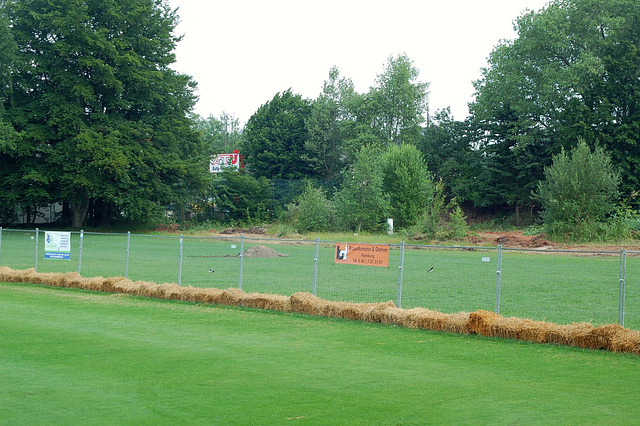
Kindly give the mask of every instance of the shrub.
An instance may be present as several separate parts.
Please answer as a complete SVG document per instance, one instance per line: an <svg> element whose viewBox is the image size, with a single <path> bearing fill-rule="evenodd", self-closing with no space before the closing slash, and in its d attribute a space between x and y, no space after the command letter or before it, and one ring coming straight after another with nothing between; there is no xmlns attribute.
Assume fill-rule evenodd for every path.
<svg viewBox="0 0 640 426"><path fill-rule="evenodd" d="M326 196L325 191L320 188L314 187L311 181L307 181L303 192L294 203L287 206L291 219L296 230L302 233L316 231L326 231L332 225L335 214L335 209L332 202Z"/></svg>
<svg viewBox="0 0 640 426"><path fill-rule="evenodd" d="M602 240L610 235L610 224L606 223L608 215L615 211L619 194L618 187L620 180L619 174L615 171L609 156L602 148L598 147L593 152L582 139L575 148L568 153L564 151L554 157L552 165L545 169L545 180L539 183L537 194L544 210L542 215L548 234L554 236L562 236L571 240Z"/></svg>

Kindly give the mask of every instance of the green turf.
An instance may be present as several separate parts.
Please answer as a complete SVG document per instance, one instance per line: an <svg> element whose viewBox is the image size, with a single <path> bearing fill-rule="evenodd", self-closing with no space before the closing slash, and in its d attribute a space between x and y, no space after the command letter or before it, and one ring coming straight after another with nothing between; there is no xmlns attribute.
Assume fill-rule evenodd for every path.
<svg viewBox="0 0 640 426"><path fill-rule="evenodd" d="M152 300L22 284L0 284L0 425L161 424L352 424L356 425L443 424L637 424L640 412L636 394L640 376L640 356L535 344L280 313Z"/></svg>
<svg viewBox="0 0 640 426"><path fill-rule="evenodd" d="M400 250L398 244L391 247L389 268L334 264L334 244L321 243L316 264L314 242L292 242L276 244L274 240L244 238L243 249L263 244L287 256L274 258L242 258L242 287L244 291L290 295L299 291L312 292L314 271L317 266L316 294L323 299L359 302L379 302L391 300L405 308L424 307L448 313L482 309L494 311L496 306L497 250L476 248L444 249L413 245L405 249L401 300L398 300ZM499 312L504 315L558 323L591 322L595 325L619 322L619 293L620 261L618 253L581 254L524 252L503 250ZM162 283L179 281L180 238L175 236L131 235L128 270L127 265L127 235L85 233L83 238L81 272L85 276L124 276L127 271L130 279ZM182 248L182 285L225 289L240 286L240 238L227 238L184 237ZM0 265L20 269L33 267L35 262L34 231L5 231L2 235ZM625 327L640 330L640 257L631 253L627 258L625 314ZM45 260L43 237L39 241L38 272L66 272L79 270L79 234L73 233L71 261Z"/></svg>

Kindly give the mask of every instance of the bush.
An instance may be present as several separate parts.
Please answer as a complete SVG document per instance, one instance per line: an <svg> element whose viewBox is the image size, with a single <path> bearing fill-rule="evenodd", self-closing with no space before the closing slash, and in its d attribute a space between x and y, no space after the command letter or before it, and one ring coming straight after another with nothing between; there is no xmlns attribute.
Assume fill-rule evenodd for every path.
<svg viewBox="0 0 640 426"><path fill-rule="evenodd" d="M216 210L224 222L244 223L248 225L259 224L272 219L272 208L271 185L266 178L256 178L243 172L231 171L225 171L214 178L211 191Z"/></svg>
<svg viewBox="0 0 640 426"><path fill-rule="evenodd" d="M441 225L436 234L436 238L444 240L459 240L464 239L467 235L469 230L463 210L458 204L455 199L452 200L447 207L448 213L449 211L448 220Z"/></svg>
<svg viewBox="0 0 640 426"><path fill-rule="evenodd" d="M599 240L609 238L614 227L614 223L608 223L607 217L616 210L616 203L619 195L618 186L620 182L620 175L614 170L610 157L602 148L598 147L592 152L585 141L579 141L578 145L568 153L564 151L554 157L552 165L545 170L545 180L539 183L537 194L544 210L542 215L547 233L552 236L561 237L574 241Z"/></svg>
<svg viewBox="0 0 640 426"><path fill-rule="evenodd" d="M387 150L384 156L383 178L383 189L388 194L392 211L391 213L397 228L409 228L417 224L432 200L434 189L434 183L422 155L414 145L392 145Z"/></svg>
<svg viewBox="0 0 640 426"><path fill-rule="evenodd" d="M326 196L325 191L320 188L315 187L309 180L306 184L302 194L298 197L294 203L287 206L292 222L296 230L302 233L328 230L332 224L335 214L335 209L332 202Z"/></svg>

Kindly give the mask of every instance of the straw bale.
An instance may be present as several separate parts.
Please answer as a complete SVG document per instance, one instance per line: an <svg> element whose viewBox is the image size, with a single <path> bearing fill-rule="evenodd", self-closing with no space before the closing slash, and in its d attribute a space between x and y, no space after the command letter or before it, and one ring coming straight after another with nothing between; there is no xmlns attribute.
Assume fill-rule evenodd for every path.
<svg viewBox="0 0 640 426"><path fill-rule="evenodd" d="M634 331L628 329L624 329L612 337L610 344L610 349L614 352L626 352L635 354L640 355L640 332Z"/></svg>
<svg viewBox="0 0 640 426"><path fill-rule="evenodd" d="M363 321L374 323L381 323L385 314L386 309L395 308L395 305L393 301L389 301L371 305L364 310L363 317Z"/></svg>
<svg viewBox="0 0 640 426"><path fill-rule="evenodd" d="M324 315L327 308L330 303L327 301L319 298L308 292L298 292L291 295L289 303L289 308L291 312L303 313L305 314L319 316Z"/></svg>
<svg viewBox="0 0 640 426"><path fill-rule="evenodd" d="M446 315L443 327L443 331L454 333L467 334L472 334L472 331L469 325L470 323L470 314L465 312L460 312L453 314L448 314Z"/></svg>
<svg viewBox="0 0 640 426"><path fill-rule="evenodd" d="M142 281L136 281L137 287L136 295L138 296L152 298L162 298L161 294L162 294L158 284L152 282ZM122 285L122 282L118 283Z"/></svg>
<svg viewBox="0 0 640 426"><path fill-rule="evenodd" d="M200 289L190 286L182 286L177 294L178 300L192 302L198 302L198 294Z"/></svg>
<svg viewBox="0 0 640 426"><path fill-rule="evenodd" d="M81 275L76 272L71 272L63 274L60 278L60 287L73 288L79 288L82 279Z"/></svg>
<svg viewBox="0 0 640 426"><path fill-rule="evenodd" d="M246 294L243 290L236 288L230 288L224 291L220 298L220 303L223 304L233 306L239 306L246 295Z"/></svg>
<svg viewBox="0 0 640 426"><path fill-rule="evenodd" d="M479 310L474 312L470 313L469 318L469 322L468 326L470 331L473 333L480 334L486 336L492 336L492 323L498 319L503 317L496 313L484 310Z"/></svg>
<svg viewBox="0 0 640 426"><path fill-rule="evenodd" d="M143 290L141 282L134 282L128 279L120 279L114 282L109 280L112 284L113 292L127 294L131 295L140 296ZM105 280L105 284L106 283L109 279Z"/></svg>
<svg viewBox="0 0 640 426"><path fill-rule="evenodd" d="M12 269L8 267L4 267L0 266L0 282L12 282L13 278L15 275L15 271Z"/></svg>
<svg viewBox="0 0 640 426"><path fill-rule="evenodd" d="M403 325L406 317L408 314L408 310L396 307L389 307L379 312L380 321L382 324Z"/></svg>
<svg viewBox="0 0 640 426"><path fill-rule="evenodd" d="M572 323L574 324L560 325L553 325L549 327L549 332L547 342L559 345L577 346L578 347L593 349L600 349L606 347L607 345L606 339L599 335L593 333L594 328L592 324L588 323Z"/></svg>
<svg viewBox="0 0 640 426"><path fill-rule="evenodd" d="M415 308L413 309L409 309L403 323L404 326L409 328L433 330L434 331L439 331L443 330L444 322L447 315L433 310L422 308Z"/></svg>
<svg viewBox="0 0 640 426"><path fill-rule="evenodd" d="M23 270L21 271L17 271L16 276L16 280L12 282L33 283L36 279L37 274L34 268L30 268L30 269Z"/></svg>
<svg viewBox="0 0 640 426"><path fill-rule="evenodd" d="M178 300L179 298L179 294L181 291L181 287L176 283L166 283L159 285L157 290L159 298L165 299L169 299Z"/></svg>
<svg viewBox="0 0 640 426"><path fill-rule="evenodd" d="M593 333L600 336L605 339L607 343L606 346L606 350L611 350L611 344L613 340L618 334L627 332L625 331L627 330L620 325L616 323L617 324L607 324L598 326L594 328Z"/></svg>
<svg viewBox="0 0 640 426"><path fill-rule="evenodd" d="M330 302L323 313L328 317L349 319L352 320L363 320L367 309L372 307L377 304L374 304L344 302Z"/></svg>
<svg viewBox="0 0 640 426"><path fill-rule="evenodd" d="M98 289L99 291L111 293L118 292L116 285L118 283L125 280L130 281L124 277L108 277L106 278L96 277L97 280L98 278L101 282ZM94 287L97 285L94 283L85 283L90 286Z"/></svg>
<svg viewBox="0 0 640 426"><path fill-rule="evenodd" d="M202 302L205 303L220 304L221 298L224 292L225 291L215 288L204 288L202 294Z"/></svg>
<svg viewBox="0 0 640 426"><path fill-rule="evenodd" d="M242 306L261 309L273 310L285 312L286 311L289 303L289 297L285 296L272 294L250 293L242 300Z"/></svg>
<svg viewBox="0 0 640 426"><path fill-rule="evenodd" d="M513 317L508 318L500 318L493 322L492 327L493 334L498 337L522 340L541 343L547 341L550 328L553 324L539 321L535 321L528 319L524 319Z"/></svg>
<svg viewBox="0 0 640 426"><path fill-rule="evenodd" d="M112 280L107 281L107 279L100 277L81 277L73 281L74 285L73 288L92 291L113 292ZM105 287L105 282L109 283Z"/></svg>
<svg viewBox="0 0 640 426"><path fill-rule="evenodd" d="M53 280L54 276L58 274L54 273L36 273L34 269L33 272L28 274L29 280L29 282L35 284L47 284L50 282L49 281Z"/></svg>

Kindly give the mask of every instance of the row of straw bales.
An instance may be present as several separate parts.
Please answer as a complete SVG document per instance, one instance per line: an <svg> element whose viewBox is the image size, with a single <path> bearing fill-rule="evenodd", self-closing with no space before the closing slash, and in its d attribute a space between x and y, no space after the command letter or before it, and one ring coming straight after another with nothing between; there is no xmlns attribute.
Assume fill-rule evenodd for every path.
<svg viewBox="0 0 640 426"><path fill-rule="evenodd" d="M151 298L166 299L208 304L219 304L272 310L393 325L416 329L422 329L514 339L533 342L573 346L590 349L601 349L617 352L626 352L640 355L640 332L626 329L617 324L594 326L589 323L577 323L564 325L518 318L506 318L496 313L482 310L470 313L447 314L423 308L404 309L396 307L393 302L375 303L330 302L304 292L295 293L290 297L272 294L248 293L234 287L226 290L180 286L174 283L158 284L142 281L135 282L123 277L99 277L85 278L76 273L37 273L34 269L16 270L0 266L0 282L30 283L111 293L120 293Z"/></svg>

